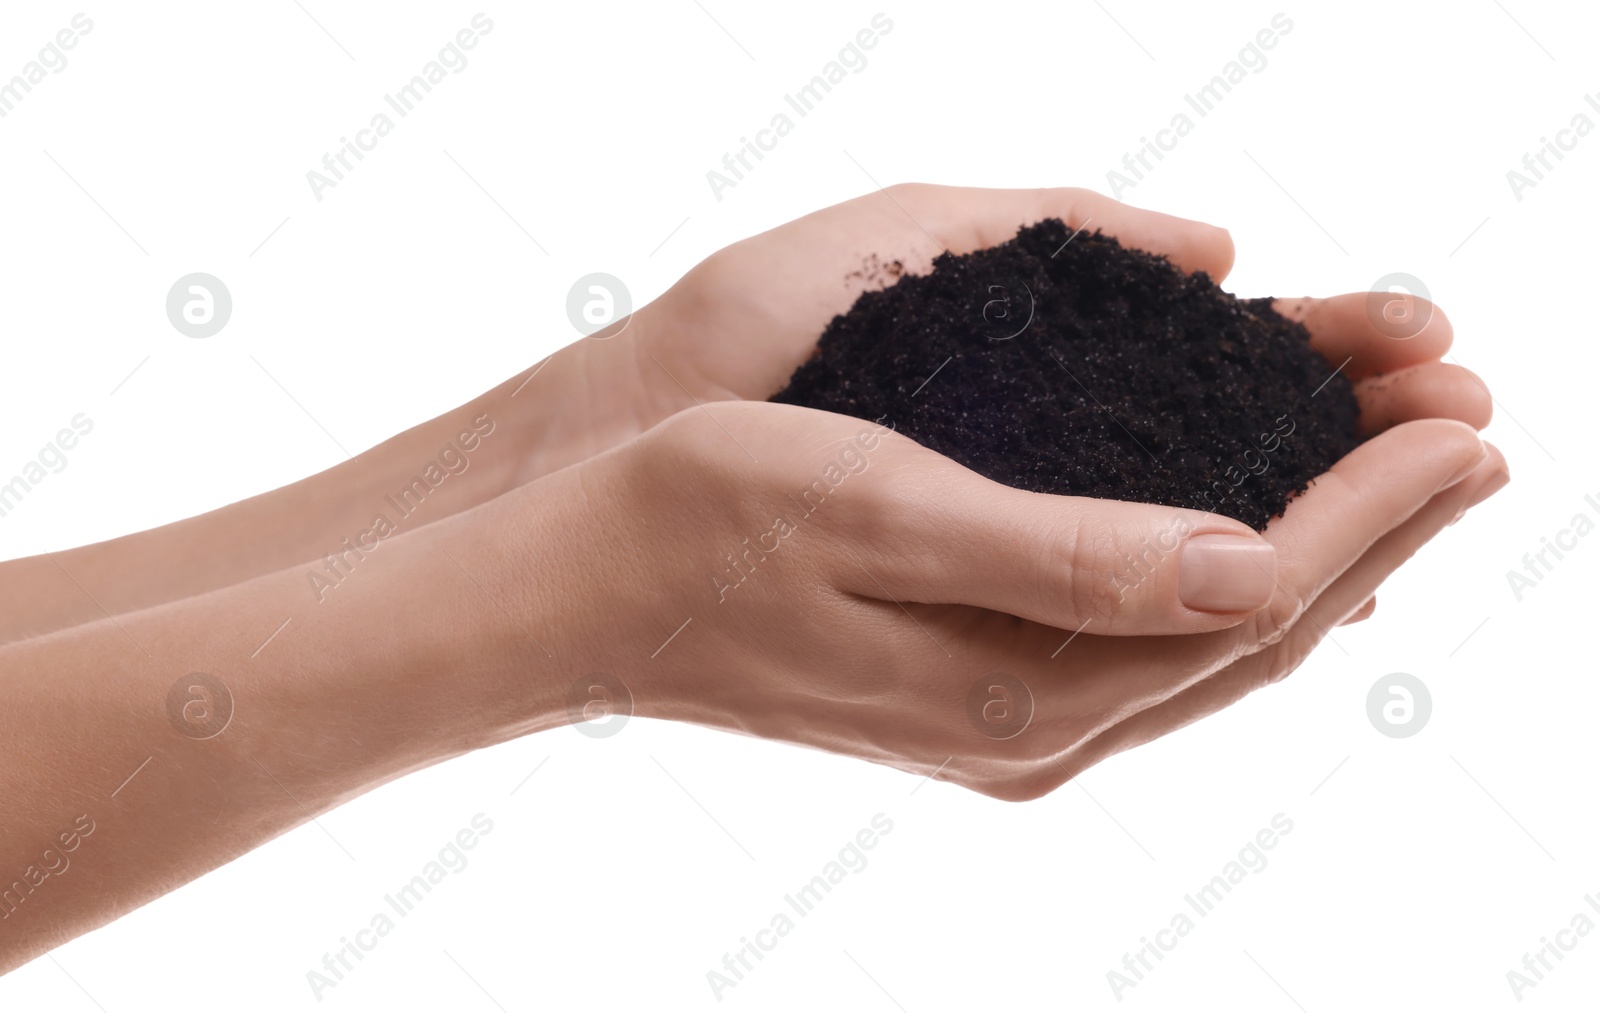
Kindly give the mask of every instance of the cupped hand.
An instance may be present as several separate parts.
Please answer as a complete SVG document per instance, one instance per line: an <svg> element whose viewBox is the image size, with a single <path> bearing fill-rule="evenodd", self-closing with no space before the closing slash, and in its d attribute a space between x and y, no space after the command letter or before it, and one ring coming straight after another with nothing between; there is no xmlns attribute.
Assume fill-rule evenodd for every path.
<svg viewBox="0 0 1600 1013"><path fill-rule="evenodd" d="M1461 421L1423 418L1404 421L1370 440L1324 475L1260 536L1225 517L1152 505L1028 493L998 485L880 426L786 405L746 402L688 409L632 442L581 465L606 565L604 630L584 639L587 664L628 681L637 711L826 749L949 780L1002 799L1027 799L1046 793L1100 759L1187 723L1287 674L1338 624L1358 614L1384 578L1467 507L1504 483L1505 461Z"/></svg>
<svg viewBox="0 0 1600 1013"><path fill-rule="evenodd" d="M901 273L926 274L939 253L963 254L1005 243L1023 226L1051 217L1116 236L1123 244L1167 255L1186 271L1205 271L1218 281L1230 271L1234 255L1230 237L1223 229L1125 205L1083 189L991 189L902 184L846 201L728 246L702 261L657 300L636 314L641 342L677 377L645 377L680 395L678 381L703 400L766 399L778 391L813 350L828 321L847 310L864 290L890 286Z"/></svg>
<svg viewBox="0 0 1600 1013"><path fill-rule="evenodd" d="M817 746L956 781L1000 798L1034 798L1107 756L1195 720L1292 671L1335 626L1370 615L1375 588L1415 550L1507 479L1504 459L1473 434L1487 424L1492 404L1481 380L1442 359L1453 338L1447 318L1424 300L1409 301L1398 327L1371 293L1277 301L1279 311L1306 324L1317 351L1354 381L1366 443L1320 479L1260 536L1225 518L1153 506L1026 494L996 485L896 435L879 433L871 454L858 445L865 422L761 402L782 387L833 315L845 311L865 287L890 283L880 265L925 272L937 254L993 246L1046 216L1105 232L1221 281L1233 263L1228 233L1070 189L1000 191L911 185L892 187L804 217L712 255L602 346L628 366L630 424L651 432L585 466L631 507L612 527L635 566L609 592L622 597L597 664L641 679L640 711ZM654 637L652 665L637 670L626 659Z"/></svg>
<svg viewBox="0 0 1600 1013"><path fill-rule="evenodd" d="M891 263L905 273L925 273L942 251L961 254L1005 242L1024 226L1054 216L1072 228L1101 230L1129 246L1166 256L1183 271L1204 272L1221 284L1233 267L1235 252L1230 234L1215 226L1130 206L1081 188L991 189L900 183L827 208L729 246L701 262L659 299L642 309L611 353L629 364L620 388L631 401L620 437L633 435L686 406L729 400L763 400L776 393L811 354L824 327L867 289L892 284ZM1362 434L1369 437L1407 419L1452 418L1482 430L1490 420L1493 402L1484 383L1466 368L1442 361L1454 337L1445 313L1424 298L1361 291L1335 296L1277 299L1276 309L1307 327L1314 348L1355 383ZM1369 606L1350 619L1366 618Z"/></svg>
<svg viewBox="0 0 1600 1013"><path fill-rule="evenodd" d="M927 272L940 252L965 253L1009 240L1023 226L1048 218L1115 236L1122 244L1166 256L1179 268L1223 281L1234 263L1234 247L1228 232L1210 225L1132 207L1087 190L1073 188L989 189L901 183L821 210L722 249L698 264L661 296L618 323L563 349L506 387L531 391L523 403L546 399L556 410L536 413L528 457L507 481L514 487L623 443L687 407L730 401L767 399L784 387L796 368L810 356L830 319L848 310L862 291L894 283L894 272ZM1305 323L1319 352L1356 381L1363 427L1369 435L1405 418L1453 418L1482 429L1492 405L1482 381L1461 367L1441 361L1452 340L1445 315L1425 299L1392 300L1364 292L1324 298L1279 299L1278 310ZM1387 309L1401 308L1397 324Z"/></svg>
<svg viewBox="0 0 1600 1013"><path fill-rule="evenodd" d="M1072 228L1104 231L1126 245L1163 255L1185 271L1206 273L1220 284L1234 265L1234 245L1225 229L1133 207L1088 190L1074 188L990 189L902 183L835 205L728 246L701 262L658 299L639 310L615 339L587 339L599 362L612 363L611 384L639 432L683 408L704 402L768 399L785 385L795 369L811 355L823 330L835 315L846 312L864 290L893 284L892 263L903 273L926 273L941 252L962 254L1006 242L1020 227L1056 217ZM1278 300L1278 310L1305 323L1319 352L1357 381L1364 425L1370 434L1409 417L1455 418L1481 429L1488 421L1491 403L1481 381L1461 367L1440 361L1451 343L1451 326L1442 312L1425 300L1360 294Z"/></svg>

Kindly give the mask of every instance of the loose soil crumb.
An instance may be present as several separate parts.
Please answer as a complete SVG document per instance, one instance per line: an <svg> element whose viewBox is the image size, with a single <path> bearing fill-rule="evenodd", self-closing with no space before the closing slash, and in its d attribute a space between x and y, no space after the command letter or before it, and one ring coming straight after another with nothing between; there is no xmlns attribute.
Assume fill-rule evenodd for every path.
<svg viewBox="0 0 1600 1013"><path fill-rule="evenodd" d="M863 259L861 268L850 272L845 276L844 283L846 287L851 287L855 282L864 281L870 285L881 285L901 277L904 272L903 262L898 259L887 262L881 261L875 253Z"/></svg>

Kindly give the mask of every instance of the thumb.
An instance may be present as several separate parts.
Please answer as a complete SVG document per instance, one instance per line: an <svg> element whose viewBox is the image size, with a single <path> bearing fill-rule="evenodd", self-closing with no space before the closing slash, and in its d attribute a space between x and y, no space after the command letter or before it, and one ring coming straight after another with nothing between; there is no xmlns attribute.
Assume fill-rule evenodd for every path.
<svg viewBox="0 0 1600 1013"><path fill-rule="evenodd" d="M1104 635L1152 635L1209 632L1237 625L1269 603L1276 588L1276 548L1249 527L1230 518L1198 511L1148 504L1024 492L989 481L965 469L947 469L938 480L918 489L899 483L890 528L899 535L880 539L870 555L873 579L860 592L875 597L885 591L898 601L975 605L1064 629Z"/></svg>

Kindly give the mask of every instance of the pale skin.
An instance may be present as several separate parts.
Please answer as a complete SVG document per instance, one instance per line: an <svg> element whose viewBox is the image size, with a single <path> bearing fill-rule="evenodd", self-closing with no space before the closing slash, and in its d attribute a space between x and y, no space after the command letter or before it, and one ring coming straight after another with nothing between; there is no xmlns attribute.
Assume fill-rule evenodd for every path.
<svg viewBox="0 0 1600 1013"><path fill-rule="evenodd" d="M69 870L47 878L0 921L0 970L9 970L392 778L471 750L571 722L570 688L599 671L626 684L636 715L692 722L842 752L1014 801L1041 796L1099 761L1205 716L1290 673L1333 627L1370 615L1377 586L1420 547L1507 482L1504 457L1478 437L1491 405L1476 376L1440 361L1452 337L1442 312L1406 341L1386 336L1367 319L1365 295L1281 301L1280 309L1307 322L1319 351L1354 379L1369 441L1334 467L1260 536L1224 517L1131 503L1036 495L1003 488L873 423L766 402L867 282L842 280L869 252L922 272L937 252L991 246L1043 216L1083 223L1222 279L1234 259L1227 232L1070 190L1001 191L905 185L826 209L714 254L611 337L580 341L470 403L315 477L200 517L101 544L0 564L0 786L9 814L0 843L0 888L62 850L80 814L93 819L93 833L72 838ZM308 589L307 569L358 529L443 446L485 413L497 427L458 474L319 603ZM222 678L235 700L231 723L212 739L185 736L167 716L168 688L194 671ZM1131 582L1123 561L1151 539L1204 537L1245 543L1261 578L1221 580L1175 546ZM967 704L975 680L997 671L1023 681L1034 699L1027 728L1009 739L983 734ZM792 504L828 465L847 474L805 517ZM764 538L769 547L747 580L728 576L727 557Z"/></svg>

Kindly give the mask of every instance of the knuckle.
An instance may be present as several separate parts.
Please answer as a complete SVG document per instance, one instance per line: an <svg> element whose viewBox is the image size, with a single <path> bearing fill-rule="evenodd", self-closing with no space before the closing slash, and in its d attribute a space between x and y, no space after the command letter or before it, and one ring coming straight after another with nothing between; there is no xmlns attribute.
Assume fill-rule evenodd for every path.
<svg viewBox="0 0 1600 1013"><path fill-rule="evenodd" d="M918 578L933 578L947 565L951 550L948 544L942 544L928 523L929 503L937 500L938 483L931 476L897 466L881 444L857 473L846 472L844 479L830 494L837 507L829 510L828 527L841 537L870 551L872 556L892 565L894 570Z"/></svg>
<svg viewBox="0 0 1600 1013"><path fill-rule="evenodd" d="M886 188L886 192L897 198L911 196L916 190L925 185L914 182L905 181L901 181L891 184Z"/></svg>
<svg viewBox="0 0 1600 1013"><path fill-rule="evenodd" d="M1085 188L1077 187L1063 188L1062 195L1063 199L1062 203L1069 215L1076 219L1080 216L1093 211L1103 202L1104 198L1096 192Z"/></svg>
<svg viewBox="0 0 1600 1013"><path fill-rule="evenodd" d="M1047 569L1041 576L1040 582L1046 589L1046 606L1059 602L1063 593L1078 623L1088 623L1103 628L1113 626L1122 601L1122 582L1117 576L1123 572L1129 556L1122 539L1116 531L1101 525L1080 523L1073 526L1071 533L1048 539L1049 552L1044 553Z"/></svg>
<svg viewBox="0 0 1600 1013"><path fill-rule="evenodd" d="M1308 658L1322 638L1323 632L1315 628L1308 628L1302 624L1297 625L1271 645L1263 653L1260 686L1268 686L1282 681Z"/></svg>
<svg viewBox="0 0 1600 1013"><path fill-rule="evenodd" d="M715 466L717 455L708 452L708 444L700 430L702 420L696 417L694 409L686 409L671 416L656 425L639 444L639 464L641 471L652 477L667 477L680 474L687 468L692 473Z"/></svg>
<svg viewBox="0 0 1600 1013"><path fill-rule="evenodd" d="M1287 591L1280 588L1273 596L1267 607L1255 615L1253 631L1256 639L1263 646L1278 645L1294 628L1305 611L1305 604Z"/></svg>
<svg viewBox="0 0 1600 1013"><path fill-rule="evenodd" d="M920 495L903 481L897 481L881 472L874 474L869 467L861 476L850 475L836 490L841 526L859 535L864 541L875 543L881 539L892 538L897 531L903 530L906 520L920 507Z"/></svg>
<svg viewBox="0 0 1600 1013"><path fill-rule="evenodd" d="M930 184L918 182L899 182L886 187L885 191L894 201L902 206L914 217L918 217L918 210L926 201L934 187Z"/></svg>
<svg viewBox="0 0 1600 1013"><path fill-rule="evenodd" d="M706 523L744 521L761 498L757 494L765 479L743 463L743 453L697 408L689 408L661 421L630 447L624 481L642 502L638 509L652 514L680 516L694 515ZM745 442L752 442L747 428L735 412L721 412L718 421Z"/></svg>

